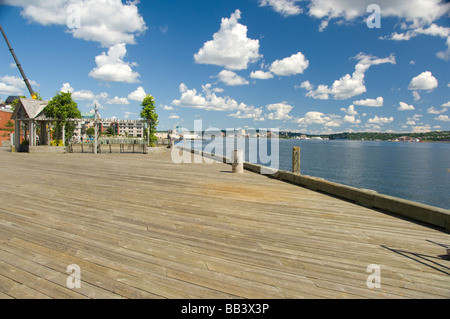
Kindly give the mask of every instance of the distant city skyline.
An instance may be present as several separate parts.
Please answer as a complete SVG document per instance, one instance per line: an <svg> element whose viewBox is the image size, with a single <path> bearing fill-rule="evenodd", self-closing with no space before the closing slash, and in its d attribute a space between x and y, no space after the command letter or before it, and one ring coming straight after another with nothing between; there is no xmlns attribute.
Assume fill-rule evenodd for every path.
<svg viewBox="0 0 450 319"><path fill-rule="evenodd" d="M44 99L50 99L59 91L70 91L81 112L86 113L98 105L103 118L139 119L140 104L146 93L155 97L160 124L157 130L171 130L176 124L194 131L194 120L202 119L204 128L272 128L309 134L327 134L345 132L423 132L450 129L450 29L449 22L450 2L438 0L411 0L407 5L401 0L360 1L336 0L299 1L295 0L161 1L126 2L118 0L74 0L60 1L2 0L0 7L1 24L33 88ZM0 38L0 100L12 95L30 96L4 40Z"/></svg>

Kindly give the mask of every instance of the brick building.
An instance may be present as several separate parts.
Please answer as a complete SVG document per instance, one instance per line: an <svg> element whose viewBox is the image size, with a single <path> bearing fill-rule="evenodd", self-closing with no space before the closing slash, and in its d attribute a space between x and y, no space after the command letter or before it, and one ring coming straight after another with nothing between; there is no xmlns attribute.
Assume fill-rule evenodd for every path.
<svg viewBox="0 0 450 319"><path fill-rule="evenodd" d="M1 109L0 112L0 146L2 146L3 141L9 141L10 139L10 134L15 132L14 131L14 125L9 128L7 126L8 121L10 121L12 113L12 111L7 109ZM11 123L14 124L14 120L11 120Z"/></svg>

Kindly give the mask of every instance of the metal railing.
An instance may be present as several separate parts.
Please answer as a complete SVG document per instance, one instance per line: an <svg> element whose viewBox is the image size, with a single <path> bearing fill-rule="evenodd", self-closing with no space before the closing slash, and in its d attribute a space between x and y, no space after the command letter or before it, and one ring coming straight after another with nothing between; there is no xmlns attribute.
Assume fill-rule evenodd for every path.
<svg viewBox="0 0 450 319"><path fill-rule="evenodd" d="M99 139L97 147L97 153L138 153L147 154L147 144L145 140L141 139L133 139L113 138L108 139ZM88 140L89 141L78 142L74 142L68 143L67 148L67 152L72 153L94 153L94 141ZM169 145L169 140L158 140L156 145Z"/></svg>

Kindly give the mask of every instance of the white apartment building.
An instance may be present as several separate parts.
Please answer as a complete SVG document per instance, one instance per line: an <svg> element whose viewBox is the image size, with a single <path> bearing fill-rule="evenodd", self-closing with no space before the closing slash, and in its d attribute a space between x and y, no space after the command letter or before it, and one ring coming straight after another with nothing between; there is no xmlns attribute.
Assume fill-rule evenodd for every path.
<svg viewBox="0 0 450 319"><path fill-rule="evenodd" d="M145 124L143 121L137 120L101 119L99 120L100 126L100 131L104 133L108 130L108 128L112 127L116 133L116 135L140 138L144 137ZM74 136L84 136L88 128L94 127L94 119L89 117L85 117L81 120L77 121L77 125L74 131Z"/></svg>

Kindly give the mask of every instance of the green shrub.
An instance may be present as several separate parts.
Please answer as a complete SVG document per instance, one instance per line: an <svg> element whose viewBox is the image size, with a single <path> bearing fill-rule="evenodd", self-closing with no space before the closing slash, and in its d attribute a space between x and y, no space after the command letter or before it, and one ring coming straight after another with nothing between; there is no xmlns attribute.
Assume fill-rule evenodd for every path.
<svg viewBox="0 0 450 319"><path fill-rule="evenodd" d="M50 146L64 146L63 141L61 140L53 140L52 142L51 140Z"/></svg>

